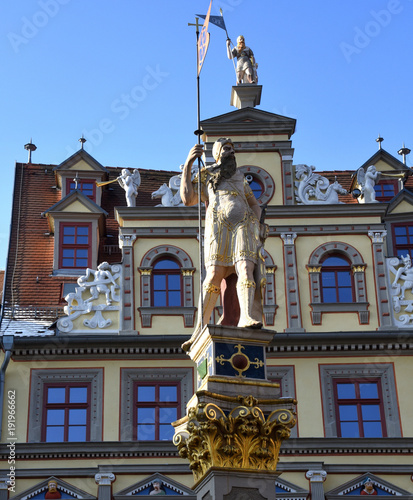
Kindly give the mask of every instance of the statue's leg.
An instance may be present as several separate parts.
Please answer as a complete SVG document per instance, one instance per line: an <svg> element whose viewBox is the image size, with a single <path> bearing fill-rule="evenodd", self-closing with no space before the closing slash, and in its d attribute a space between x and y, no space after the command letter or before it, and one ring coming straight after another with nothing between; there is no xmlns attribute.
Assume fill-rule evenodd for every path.
<svg viewBox="0 0 413 500"><path fill-rule="evenodd" d="M246 75L249 83L255 83L253 73L251 68L247 68L245 72Z"/></svg>
<svg viewBox="0 0 413 500"><path fill-rule="evenodd" d="M235 265L238 277L237 284L237 293L240 306L240 319L237 327L243 327L262 328L262 322L252 318L252 314L256 289L256 286L253 275L255 264L250 261L240 261Z"/></svg>
<svg viewBox="0 0 413 500"><path fill-rule="evenodd" d="M220 286L222 279L227 275L227 268L222 266L211 266L207 268L207 273L203 285L203 324L204 326L209 323L212 314L217 300L220 294ZM199 332L201 329L201 305L199 300L198 313L198 321L190 340L189 340L182 345L183 350L185 351L189 350L194 338Z"/></svg>

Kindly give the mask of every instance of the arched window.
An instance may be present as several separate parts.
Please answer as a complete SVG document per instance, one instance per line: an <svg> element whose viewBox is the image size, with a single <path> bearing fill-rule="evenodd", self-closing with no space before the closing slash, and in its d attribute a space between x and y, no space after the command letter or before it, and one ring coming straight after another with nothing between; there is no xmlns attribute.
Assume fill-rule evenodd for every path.
<svg viewBox="0 0 413 500"><path fill-rule="evenodd" d="M321 280L322 302L325 303L334 303L353 302L354 300L352 275L350 263L342 255L336 254L327 256L321 263L322 264L321 273Z"/></svg>
<svg viewBox="0 0 413 500"><path fill-rule="evenodd" d="M182 304L182 290L181 269L179 264L175 260L168 258L162 258L153 263L152 280L153 306L158 307L180 307Z"/></svg>
<svg viewBox="0 0 413 500"><path fill-rule="evenodd" d="M309 275L311 299L311 315L313 324L322 324L322 315L326 313L357 313L361 324L369 324L369 317L365 271L366 265L357 249L347 243L336 241L331 241L317 247L311 254L307 267Z"/></svg>

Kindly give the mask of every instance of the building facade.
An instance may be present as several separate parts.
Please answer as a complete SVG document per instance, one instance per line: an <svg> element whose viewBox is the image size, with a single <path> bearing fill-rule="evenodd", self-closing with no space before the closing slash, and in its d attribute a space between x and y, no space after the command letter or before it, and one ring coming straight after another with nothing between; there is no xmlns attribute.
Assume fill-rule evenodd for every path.
<svg viewBox="0 0 413 500"><path fill-rule="evenodd" d="M151 496L158 486L164 495L194 497L192 472L172 443L173 422L185 416L187 403L202 382L202 375L181 348L195 327L200 285L198 208L181 206L177 197L179 172L143 170L135 207L126 206L124 192L116 181L122 170L104 166L82 149L59 165L16 163L11 232L5 280L1 327L2 345L1 389L2 393L0 499L80 498L125 500L131 496ZM281 385L276 397L297 399L297 424L281 449L274 487L278 498L320 500L372 494L412 498L413 402L409 388L413 374L413 270L413 181L410 168L380 147L364 164L347 171L316 172L314 168L293 163L295 120L247 106L202 122L207 163L212 163L212 145L220 136L233 138L238 163L260 204L265 206L269 233L265 245L266 284L264 300L264 328L275 332L267 351L266 378ZM218 304L211 322L217 323L223 308Z"/></svg>

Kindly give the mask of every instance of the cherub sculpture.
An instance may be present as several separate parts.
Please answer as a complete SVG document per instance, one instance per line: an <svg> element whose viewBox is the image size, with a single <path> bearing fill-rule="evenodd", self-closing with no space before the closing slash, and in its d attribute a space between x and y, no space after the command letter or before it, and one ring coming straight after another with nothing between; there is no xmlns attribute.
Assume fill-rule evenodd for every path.
<svg viewBox="0 0 413 500"><path fill-rule="evenodd" d="M370 165L367 169L367 171L364 171L363 167L360 167L357 172L357 180L361 187L361 191L363 203L379 203L376 199L376 195L374 187L379 176L380 176L380 172L377 171L375 165Z"/></svg>
<svg viewBox="0 0 413 500"><path fill-rule="evenodd" d="M402 267L398 268L392 285L393 289L398 287L398 283L397 283L400 278L405 282L401 287L401 291L400 300L405 300L405 290L413 290L413 271L411 262L411 258L409 254L405 256L401 256L401 258L403 265Z"/></svg>
<svg viewBox="0 0 413 500"><path fill-rule="evenodd" d="M126 201L128 207L136 207L136 197L138 193L138 188L141 182L141 177L139 173L138 169L134 169L131 174L130 170L125 168L126 169L122 169L122 174L117 178L118 182L125 192Z"/></svg>

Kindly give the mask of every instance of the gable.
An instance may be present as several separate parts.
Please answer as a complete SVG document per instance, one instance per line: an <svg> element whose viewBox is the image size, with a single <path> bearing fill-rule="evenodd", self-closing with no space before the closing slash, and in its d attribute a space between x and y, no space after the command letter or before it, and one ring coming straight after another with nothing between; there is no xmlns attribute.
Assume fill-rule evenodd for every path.
<svg viewBox="0 0 413 500"><path fill-rule="evenodd" d="M400 488L390 483L371 473L368 472L330 491L325 494L327 500L336 500L343 499L343 496L366 496L366 493L362 493L365 487L366 481L371 481L375 491L378 492L373 494L373 496L396 496L401 499L407 497L411 498L411 494L407 491Z"/></svg>
<svg viewBox="0 0 413 500"><path fill-rule="evenodd" d="M58 478L52 476L48 478L30 488L17 495L12 497L15 500L36 500L45 499L46 494L48 491L48 483L52 481L56 482L58 491L60 495L60 499L96 500L96 497Z"/></svg>
<svg viewBox="0 0 413 500"><path fill-rule="evenodd" d="M108 215L107 212L100 207L81 192L76 190L69 194L64 198L44 212L43 214L46 215L52 214L55 215L60 212L75 212Z"/></svg>
<svg viewBox="0 0 413 500"><path fill-rule="evenodd" d="M365 169L371 165L375 165L378 170L382 171L391 169L396 170L409 171L409 168L396 158L392 155L383 149L380 149L365 162L361 167Z"/></svg>
<svg viewBox="0 0 413 500"><path fill-rule="evenodd" d="M161 483L161 487L167 496L185 496L186 499L191 500L196 500L196 496L191 489L159 473L155 473L147 478L124 489L113 495L114 500L130 500L131 496L142 497L147 497L151 496L151 492L153 489L153 483L157 481Z"/></svg>
<svg viewBox="0 0 413 500"><path fill-rule="evenodd" d="M306 500L309 494L309 490L304 489L294 484L287 481L282 478L277 478L275 481L276 497L277 499L290 500Z"/></svg>
<svg viewBox="0 0 413 500"><path fill-rule="evenodd" d="M59 165L53 169L57 173L62 173L63 171L86 170L99 172L107 174L109 172L103 166L88 153L83 149L81 149L65 160Z"/></svg>

